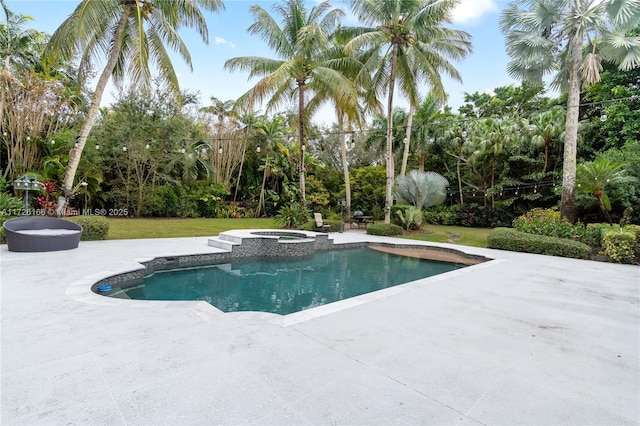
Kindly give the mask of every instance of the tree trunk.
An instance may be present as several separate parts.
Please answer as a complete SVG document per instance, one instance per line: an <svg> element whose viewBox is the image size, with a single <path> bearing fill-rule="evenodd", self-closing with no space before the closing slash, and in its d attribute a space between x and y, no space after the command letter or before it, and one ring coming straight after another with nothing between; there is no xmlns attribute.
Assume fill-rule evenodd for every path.
<svg viewBox="0 0 640 426"><path fill-rule="evenodd" d="M243 150L237 179L236 186L234 194L234 202L236 202L237 195L240 182L241 178L241 175L245 158L246 152L246 141L247 140L243 141Z"/></svg>
<svg viewBox="0 0 640 426"><path fill-rule="evenodd" d="M415 112L415 105L412 103L410 106L405 137L405 139L403 155L400 174L402 176L406 176L406 171L410 146L412 129L412 124Z"/></svg>
<svg viewBox="0 0 640 426"><path fill-rule="evenodd" d="M305 169L304 158L305 154L304 127L304 93L305 83L304 80L298 81L299 91L299 130L300 152L299 178L300 186L300 193L302 209L306 211L306 196L305 173Z"/></svg>
<svg viewBox="0 0 640 426"><path fill-rule="evenodd" d="M347 156L345 142L345 136L343 130L343 120L344 114L338 108L337 112L338 120L338 127L340 134L341 154L341 158L344 178L345 186L346 215L347 218L351 218L351 199L350 186L349 167L347 161Z"/></svg>
<svg viewBox="0 0 640 426"><path fill-rule="evenodd" d="M261 212L261 208L263 207L264 203L264 195L266 179L267 175L267 171L269 163L269 157L267 153L264 171L263 176L259 201L255 217L259 219Z"/></svg>
<svg viewBox="0 0 640 426"><path fill-rule="evenodd" d="M462 191L461 169L461 167L462 145L461 143L457 159L457 163L456 165L458 184L460 205L464 204L463 192Z"/></svg>
<svg viewBox="0 0 640 426"><path fill-rule="evenodd" d="M579 34L574 31L571 35L570 42L570 70L564 145L563 168L563 179L561 205L561 217L565 218L573 224L575 221L575 196L576 174L577 146L577 139L579 115L580 91L580 68L582 60L582 39Z"/></svg>
<svg viewBox="0 0 640 426"><path fill-rule="evenodd" d="M392 188L394 183L394 174L395 176L393 157L393 117L392 113L393 105L393 98L397 65L398 45L393 43L393 48L391 68L389 80L389 87L387 111L387 123L386 146L386 185L385 208L384 224L389 224L391 220L391 208L393 204Z"/></svg>
<svg viewBox="0 0 640 426"><path fill-rule="evenodd" d="M73 186L75 176L87 138L96 120L99 110L102 97L108 82L116 65L121 49L122 40L127 20L129 16L132 6L126 6L123 10L121 17L115 32L111 50L108 60L96 86L86 118L82 126L77 139L77 146L71 150L69 159L62 185L62 192L58 199L57 216L63 216L66 209Z"/></svg>

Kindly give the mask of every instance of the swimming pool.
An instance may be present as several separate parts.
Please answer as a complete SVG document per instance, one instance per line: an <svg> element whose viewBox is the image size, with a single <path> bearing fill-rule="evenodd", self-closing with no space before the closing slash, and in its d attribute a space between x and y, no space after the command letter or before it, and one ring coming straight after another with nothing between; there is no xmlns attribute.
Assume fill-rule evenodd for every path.
<svg viewBox="0 0 640 426"><path fill-rule="evenodd" d="M467 265L428 260L386 253L368 248L352 248L348 249L320 251L308 256L283 258L255 258L241 259L211 265L158 271L144 278L143 283L108 291L105 295L118 298L142 300L203 300L224 312L259 311L285 315L356 296L462 268Z"/></svg>

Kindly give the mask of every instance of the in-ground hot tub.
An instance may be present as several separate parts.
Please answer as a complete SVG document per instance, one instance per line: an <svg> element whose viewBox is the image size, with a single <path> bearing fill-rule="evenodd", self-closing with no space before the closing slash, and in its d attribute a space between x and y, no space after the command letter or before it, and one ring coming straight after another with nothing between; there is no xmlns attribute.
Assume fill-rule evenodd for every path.
<svg viewBox="0 0 640 426"><path fill-rule="evenodd" d="M74 249L78 247L82 232L82 227L75 223L65 220L56 218L35 216L26 216L7 220L3 225L5 232L9 251L20 252L42 252Z"/></svg>

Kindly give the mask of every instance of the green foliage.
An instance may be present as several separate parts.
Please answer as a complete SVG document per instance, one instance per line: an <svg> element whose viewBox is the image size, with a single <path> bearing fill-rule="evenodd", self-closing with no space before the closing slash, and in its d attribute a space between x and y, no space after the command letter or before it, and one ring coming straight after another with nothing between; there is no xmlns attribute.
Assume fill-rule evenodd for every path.
<svg viewBox="0 0 640 426"><path fill-rule="evenodd" d="M291 203L286 205L281 208L279 213L275 216L276 223L280 226L284 228L295 228L297 229L304 225L309 219L309 213L307 210L303 209L301 205L297 203Z"/></svg>
<svg viewBox="0 0 640 426"><path fill-rule="evenodd" d="M558 256L585 259L589 258L592 249L587 245L583 243L563 238L559 238L533 234L519 231L509 228L496 228L488 234L488 247L490 248L514 251Z"/></svg>
<svg viewBox="0 0 640 426"><path fill-rule="evenodd" d="M423 218L422 211L416 207L412 205L406 206L406 205L401 208L396 208L395 213L400 220L400 224L404 229L409 230L419 229L422 223Z"/></svg>
<svg viewBox="0 0 640 426"><path fill-rule="evenodd" d="M423 211L423 216L424 222L431 224L444 225L456 225L458 217L456 213L445 207L441 206L438 206L427 209Z"/></svg>
<svg viewBox="0 0 640 426"><path fill-rule="evenodd" d="M513 222L513 226L516 230L532 234L571 239L581 239L585 232L583 224L579 223L573 224L564 218L560 219L560 212L552 209L542 209L536 208L517 218Z"/></svg>
<svg viewBox="0 0 640 426"><path fill-rule="evenodd" d="M403 231L402 227L394 224L370 224L367 228L367 234L370 235L389 236L402 235Z"/></svg>
<svg viewBox="0 0 640 426"><path fill-rule="evenodd" d="M109 232L109 222L104 216L72 216L64 218L79 225L83 228L81 239L83 241L106 240Z"/></svg>
<svg viewBox="0 0 640 426"><path fill-rule="evenodd" d="M5 220L11 217L20 216L24 211L24 202L20 199L9 194L5 192L0 192L0 220Z"/></svg>
<svg viewBox="0 0 640 426"><path fill-rule="evenodd" d="M351 183L352 197L352 205L358 208L364 212L369 213L377 218L383 210L385 202L385 186L386 172L384 166L365 166L352 171L353 175L353 179Z"/></svg>
<svg viewBox="0 0 640 426"><path fill-rule="evenodd" d="M619 230L621 231L613 231L605 232L602 238L603 253L616 263L632 263L637 249L636 235L632 232Z"/></svg>
<svg viewBox="0 0 640 426"><path fill-rule="evenodd" d="M446 189L449 185L449 181L441 175L435 172L421 172L417 170L412 170L405 176L401 176L396 179L393 189L394 196L400 203L415 206L417 210L421 210L425 207L429 207L442 204L446 201L447 193Z"/></svg>

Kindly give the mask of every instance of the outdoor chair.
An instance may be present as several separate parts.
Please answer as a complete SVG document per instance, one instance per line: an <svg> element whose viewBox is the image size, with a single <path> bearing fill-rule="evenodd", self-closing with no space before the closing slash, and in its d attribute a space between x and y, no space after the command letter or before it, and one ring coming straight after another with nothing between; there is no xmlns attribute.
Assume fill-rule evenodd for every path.
<svg viewBox="0 0 640 426"><path fill-rule="evenodd" d="M324 224L323 221L322 214L320 213L315 213L314 211L314 230L316 231L327 232L331 229L329 224Z"/></svg>

